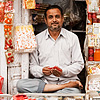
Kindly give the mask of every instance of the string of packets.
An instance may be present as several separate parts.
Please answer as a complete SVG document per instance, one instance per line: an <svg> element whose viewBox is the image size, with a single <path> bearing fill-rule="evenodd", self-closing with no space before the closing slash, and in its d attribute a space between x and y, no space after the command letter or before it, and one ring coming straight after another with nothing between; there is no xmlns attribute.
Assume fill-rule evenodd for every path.
<svg viewBox="0 0 100 100"><path fill-rule="evenodd" d="M4 29L5 43L4 49L7 50L5 52L7 64L8 64L14 61L14 57L13 50L14 52L13 38L13 28L14 14L14 7L13 9L14 5L14 0L1 0L0 3L0 23L4 24Z"/></svg>

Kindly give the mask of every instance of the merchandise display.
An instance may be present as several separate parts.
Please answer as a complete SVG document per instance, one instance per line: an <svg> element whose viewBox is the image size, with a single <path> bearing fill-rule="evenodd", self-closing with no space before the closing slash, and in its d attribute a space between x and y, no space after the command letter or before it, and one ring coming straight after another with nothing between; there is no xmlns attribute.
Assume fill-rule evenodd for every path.
<svg viewBox="0 0 100 100"><path fill-rule="evenodd" d="M67 95L65 94L53 94L55 95L51 94L49 94L41 93L43 94L39 93L38 94L36 93L29 94L27 93L25 94L18 94L13 96L11 100L20 100L18 99L23 100L85 100L85 94L77 94L71 95L70 93L68 97L68 93Z"/></svg>
<svg viewBox="0 0 100 100"><path fill-rule="evenodd" d="M5 3L4 7L5 5L4 10L4 22L3 20L4 25L4 29L5 43L4 49L6 50L5 53L7 64L9 64L13 62L14 60L14 53L13 55L14 51L14 43L13 39L14 41L13 34L13 30L14 24L13 26L14 20L14 0L5 0L4 5Z"/></svg>
<svg viewBox="0 0 100 100"><path fill-rule="evenodd" d="M23 8L26 9L35 9L36 5L36 4L35 0L23 0Z"/></svg>
<svg viewBox="0 0 100 100"><path fill-rule="evenodd" d="M15 29L16 33L15 31L15 52L21 52L19 53L24 52L31 52L35 49L36 45L35 37L34 32L32 25L23 25L21 26L16 26Z"/></svg>
<svg viewBox="0 0 100 100"><path fill-rule="evenodd" d="M92 99L94 95L95 96L100 96L99 94L100 88L100 19L99 15L100 11L99 8L100 10L100 0L86 0L87 2L87 18L86 33L85 50L86 54L85 52L86 62L86 68L87 74L86 85L85 90L86 88L86 93L90 94L90 96L91 100L93 100L95 99ZM95 100L98 100L96 98Z"/></svg>
<svg viewBox="0 0 100 100"><path fill-rule="evenodd" d="M35 94L33 93L29 95L28 93L24 94L15 94L17 90L16 85L16 84L19 79L31 77L31 75L27 77L28 76L24 74L31 74L27 72L29 62L27 62L28 56L28 54L33 52L34 49L36 49L37 45L35 38L35 35L39 33L46 28L44 18L44 12L47 7L52 4L46 3L44 2L52 2L52 0L20 0L22 1L18 0L17 1L13 0L0 0L0 24L4 25L3 31L5 32L2 32L5 39L4 38L4 43L3 47L4 51L4 56L5 61L8 65L3 67L7 67L7 76L5 73L7 83L5 83L7 86L7 93L12 94L9 96L3 96L2 90L3 80L5 79L0 77L0 95L0 100L99 100L100 98L98 99L93 98L93 96L100 96L100 0L86 0L87 4L87 12L86 13L86 9L84 13L83 10L82 5L78 4L79 1L77 0L73 2L72 1L74 0L57 0L55 4L57 4L61 6L65 12L64 13L64 23L63 27L67 29L67 27L69 27L68 31L69 30L75 33L79 38L80 44L83 43L81 46L84 48L82 48L80 49L87 48L84 51L83 55L85 58L85 67L86 75L83 73L86 77L86 82L83 77L81 81L80 75L79 78L83 86L84 88L85 86L85 93L83 94L82 95L83 91L79 94L67 94L61 93L63 94L55 93L56 94L51 93L47 94L43 93L39 93ZM53 66L49 68L54 71L51 73L59 78L59 74L64 70L61 69L57 67L59 66ZM84 14L85 16L86 14L85 23L83 20L83 15L85 18ZM86 94L89 94L88 98L86 98ZM84 42L84 38L86 43L85 43L84 47L83 47ZM86 4L83 4L85 9L86 7ZM86 32L84 28L81 27L86 27ZM95 94L91 95L93 91L94 93ZM85 34L84 37L81 35ZM37 3L37 2L41 2L42 3ZM64 5L69 4L66 6ZM13 8L16 7L16 9ZM26 57L26 59L23 58ZM86 84L86 86L83 85ZM18 21L17 19L18 16ZM82 4L84 0L83 0ZM84 55L85 52L85 56Z"/></svg>

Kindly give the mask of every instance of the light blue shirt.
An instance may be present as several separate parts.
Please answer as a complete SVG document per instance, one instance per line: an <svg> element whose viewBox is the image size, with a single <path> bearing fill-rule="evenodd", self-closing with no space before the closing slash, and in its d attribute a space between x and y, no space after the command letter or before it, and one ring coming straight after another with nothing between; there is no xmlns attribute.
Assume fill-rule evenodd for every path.
<svg viewBox="0 0 100 100"><path fill-rule="evenodd" d="M84 63L83 59L79 42L77 35L63 28L62 28L60 33L57 39L55 40L51 37L47 29L40 33L41 34L36 35L37 46L36 50L32 51L34 52L30 54L30 72L34 75L32 76L38 77L42 77L43 80L47 83L56 84L60 84L68 82L72 80L76 80L78 79L77 74L79 74L82 70L84 67ZM42 72L42 68L47 66L54 67L55 65L59 67L63 70L63 75L61 77L57 77L53 75L48 76L44 76L44 74Z"/></svg>

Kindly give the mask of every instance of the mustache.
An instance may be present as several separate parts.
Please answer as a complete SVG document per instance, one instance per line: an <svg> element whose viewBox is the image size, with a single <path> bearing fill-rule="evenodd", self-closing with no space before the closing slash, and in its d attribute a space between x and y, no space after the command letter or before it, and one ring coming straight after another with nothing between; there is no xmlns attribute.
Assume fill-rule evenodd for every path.
<svg viewBox="0 0 100 100"><path fill-rule="evenodd" d="M58 22L55 22L51 23L51 25L54 24L60 24Z"/></svg>

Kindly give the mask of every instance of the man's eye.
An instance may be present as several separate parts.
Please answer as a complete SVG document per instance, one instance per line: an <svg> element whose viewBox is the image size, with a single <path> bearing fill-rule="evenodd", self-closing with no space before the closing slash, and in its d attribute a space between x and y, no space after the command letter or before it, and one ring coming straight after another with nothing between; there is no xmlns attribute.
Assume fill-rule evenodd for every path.
<svg viewBox="0 0 100 100"><path fill-rule="evenodd" d="M57 18L60 18L60 16L58 15L54 16Z"/></svg>
<svg viewBox="0 0 100 100"><path fill-rule="evenodd" d="M53 16L49 16L49 19L53 18Z"/></svg>

